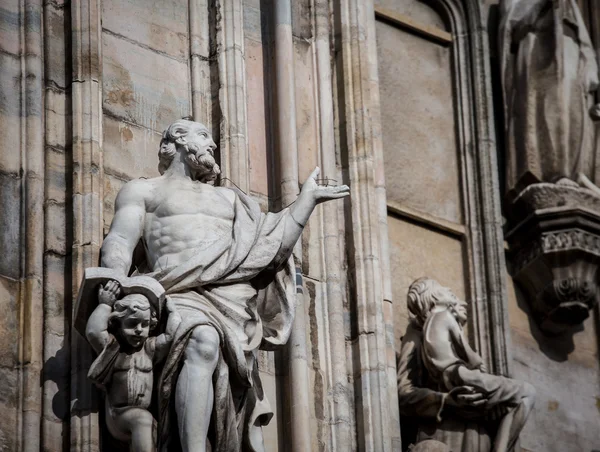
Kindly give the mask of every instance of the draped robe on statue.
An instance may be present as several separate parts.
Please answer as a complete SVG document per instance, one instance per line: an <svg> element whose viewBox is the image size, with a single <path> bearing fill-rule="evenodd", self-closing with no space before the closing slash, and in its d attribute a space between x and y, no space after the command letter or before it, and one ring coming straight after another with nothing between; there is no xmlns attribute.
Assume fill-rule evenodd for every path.
<svg viewBox="0 0 600 452"><path fill-rule="evenodd" d="M397 379L401 421L403 428L403 442L416 443L430 439L439 441L447 445L453 452L491 452L492 442L486 427L481 410L471 408L456 409L442 402L444 394L438 390L437 385L433 384L422 359L423 335L422 328L411 320L403 337L397 365ZM410 433L412 429L416 429L416 437L411 437ZM441 417L441 422L436 419L439 413Z"/></svg>
<svg viewBox="0 0 600 452"><path fill-rule="evenodd" d="M193 329L201 325L209 325L215 328L220 337L220 354L213 378L214 401L209 438L212 452L255 450L262 442L261 427L269 422L273 414L262 390L257 367L257 350L285 344L290 334L294 316L295 284L292 258L281 259L278 255L284 232L288 209L275 213L261 214L258 204L242 193L234 189L236 196L234 206L235 216L231 233L209 244L192 259L180 265L148 274L160 282L174 302L183 320L176 332L173 343L163 368L158 389L159 428L158 441L159 451L178 450L178 443L174 396L178 376L183 364L184 352Z"/></svg>
<svg viewBox="0 0 600 452"><path fill-rule="evenodd" d="M582 16L574 0L503 0L501 4L502 14L500 29L501 72L504 97L507 159L506 188L519 190L530 183L545 182L555 182L563 177L575 180L580 172L594 182L594 127L589 111L592 104L591 92L598 86L598 70L595 53Z"/></svg>

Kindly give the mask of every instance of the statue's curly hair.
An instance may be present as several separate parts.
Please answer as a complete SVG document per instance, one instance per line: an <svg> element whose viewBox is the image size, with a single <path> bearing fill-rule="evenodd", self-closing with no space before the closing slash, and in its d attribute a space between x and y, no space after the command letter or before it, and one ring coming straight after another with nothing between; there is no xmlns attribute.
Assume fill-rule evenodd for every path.
<svg viewBox="0 0 600 452"><path fill-rule="evenodd" d="M430 311L435 306L436 301L440 301L439 293L442 286L435 280L427 277L423 277L414 281L409 287L407 297L407 306L413 320L417 325L422 327Z"/></svg>
<svg viewBox="0 0 600 452"><path fill-rule="evenodd" d="M176 139L187 136L190 130L191 125L195 123L192 120L185 118L176 121L169 126L163 133L158 154L159 160L158 170L161 175L165 172L170 165L176 153Z"/></svg>
<svg viewBox="0 0 600 452"><path fill-rule="evenodd" d="M128 316L140 311L145 311L150 310L151 317L150 322L150 329L151 331L157 326L158 322L157 316L148 299L143 294L130 294L121 299L116 301L113 306L113 310L110 315L108 321L108 327L111 332L116 332L118 329L122 320Z"/></svg>

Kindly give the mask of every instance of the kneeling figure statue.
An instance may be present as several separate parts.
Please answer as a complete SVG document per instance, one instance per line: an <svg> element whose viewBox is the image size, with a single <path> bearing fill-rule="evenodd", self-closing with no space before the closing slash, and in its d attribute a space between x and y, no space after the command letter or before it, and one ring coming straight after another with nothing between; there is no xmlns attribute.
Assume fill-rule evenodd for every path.
<svg viewBox="0 0 600 452"><path fill-rule="evenodd" d="M479 394L484 402L479 407L483 418L495 420L496 433L492 448L492 452L506 452L512 450L534 404L535 390L530 384L516 380L488 373L481 356L471 348L465 335L463 328L467 321L467 303L458 299L449 289L442 286L433 279L422 278L415 281L409 288L408 298L412 313L416 316L416 320L422 327L422 342L420 348L421 362L431 381L444 396L443 400L455 393L469 391L474 394ZM441 421L441 415L444 405L442 400L438 413L438 421Z"/></svg>

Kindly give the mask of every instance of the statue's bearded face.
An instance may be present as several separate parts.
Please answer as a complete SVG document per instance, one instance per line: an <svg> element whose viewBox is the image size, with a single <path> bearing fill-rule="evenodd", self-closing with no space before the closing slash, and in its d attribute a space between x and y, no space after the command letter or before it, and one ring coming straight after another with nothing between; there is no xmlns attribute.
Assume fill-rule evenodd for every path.
<svg viewBox="0 0 600 452"><path fill-rule="evenodd" d="M220 173L220 169L214 158L214 154L216 146L208 129L203 125L195 122L185 137L185 142L184 146L186 150L185 160L195 174L197 180L208 181L215 180Z"/></svg>

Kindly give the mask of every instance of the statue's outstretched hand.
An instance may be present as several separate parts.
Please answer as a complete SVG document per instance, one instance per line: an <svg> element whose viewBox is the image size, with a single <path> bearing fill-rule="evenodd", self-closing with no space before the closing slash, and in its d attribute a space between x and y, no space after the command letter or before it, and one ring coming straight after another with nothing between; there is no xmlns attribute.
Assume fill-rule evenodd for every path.
<svg viewBox="0 0 600 452"><path fill-rule="evenodd" d="M120 285L117 281L111 280L105 284L100 286L98 290L98 298L100 304L105 304L112 307L120 295L121 291Z"/></svg>
<svg viewBox="0 0 600 452"><path fill-rule="evenodd" d="M325 201L342 198L347 196L350 194L350 190L347 185L333 186L325 186L317 184L317 178L320 173L320 168L316 167L315 169L306 180L302 187L301 196L306 196L311 198L315 205Z"/></svg>

